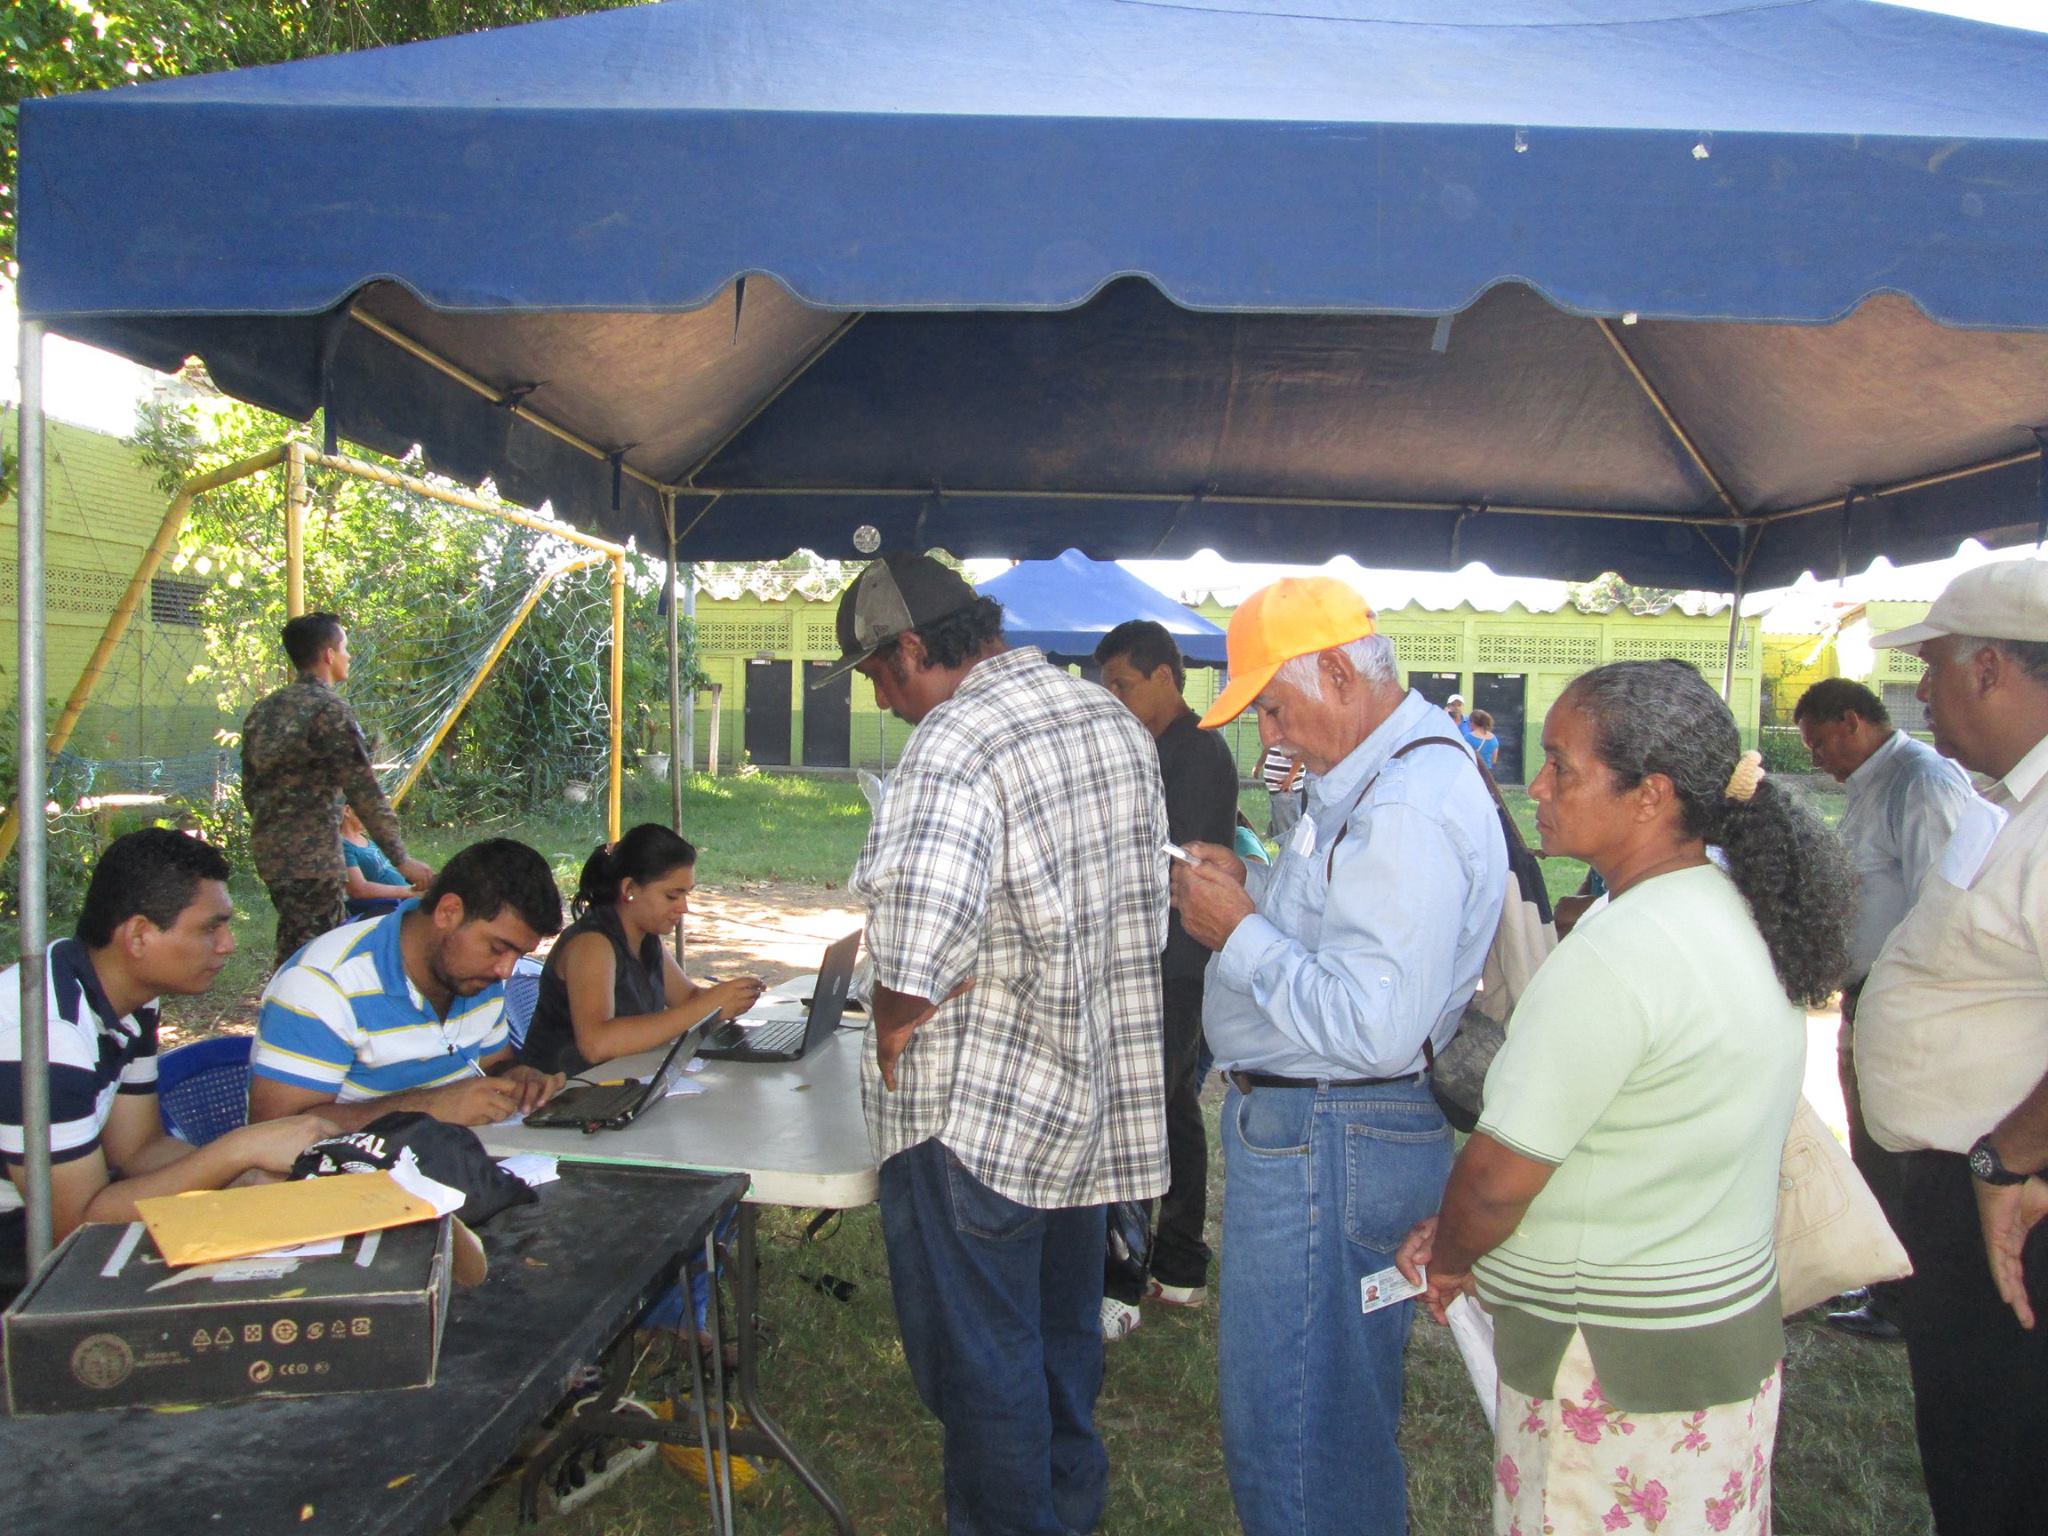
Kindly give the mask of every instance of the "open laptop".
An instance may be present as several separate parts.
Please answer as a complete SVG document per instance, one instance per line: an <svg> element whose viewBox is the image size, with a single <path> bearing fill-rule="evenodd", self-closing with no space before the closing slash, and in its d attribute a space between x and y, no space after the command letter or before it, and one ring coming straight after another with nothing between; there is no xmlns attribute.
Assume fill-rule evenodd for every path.
<svg viewBox="0 0 2048 1536"><path fill-rule="evenodd" d="M720 1013L714 1009L694 1026L675 1039L655 1071L645 1082L633 1079L610 1085L577 1085L568 1088L525 1118L523 1125L539 1128L577 1128L587 1133L624 1128L665 1097L672 1083L681 1075L710 1032Z"/></svg>
<svg viewBox="0 0 2048 1536"><path fill-rule="evenodd" d="M755 1062L787 1062L799 1060L831 1036L846 1010L847 995L863 930L858 930L826 947L806 1016L773 1018L760 1024L732 1021L717 1026L699 1053L708 1060Z"/></svg>

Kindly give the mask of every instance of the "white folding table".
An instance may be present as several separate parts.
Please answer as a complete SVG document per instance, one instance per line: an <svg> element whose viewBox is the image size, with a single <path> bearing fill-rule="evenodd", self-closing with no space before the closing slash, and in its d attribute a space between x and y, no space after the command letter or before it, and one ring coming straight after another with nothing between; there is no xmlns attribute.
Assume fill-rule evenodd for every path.
<svg viewBox="0 0 2048 1536"><path fill-rule="evenodd" d="M850 1210L876 1201L879 1173L870 1146L860 1099L859 1070L867 1032L844 1028L796 1063L707 1062L691 1078L704 1092L671 1096L624 1129L586 1134L574 1129L539 1129L513 1124L482 1128L478 1134L494 1157L537 1152L578 1161L743 1173L751 1182L740 1209L734 1283L739 1319L740 1399L760 1438L737 1430L732 1446L775 1456L785 1461L843 1534L855 1530L842 1506L760 1403L756 1315L758 1280L757 1219L761 1205ZM646 1075L658 1068L663 1049L610 1061L589 1074L598 1079ZM784 996L800 996L803 977L777 988Z"/></svg>

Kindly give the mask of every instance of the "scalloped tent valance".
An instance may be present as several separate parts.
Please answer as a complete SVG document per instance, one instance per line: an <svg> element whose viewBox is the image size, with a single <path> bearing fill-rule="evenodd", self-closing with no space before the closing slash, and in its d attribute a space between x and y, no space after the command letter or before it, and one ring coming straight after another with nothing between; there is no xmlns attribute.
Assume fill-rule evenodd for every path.
<svg viewBox="0 0 2048 1536"><path fill-rule="evenodd" d="M1224 554L1575 576L1613 567L1639 583L1725 589L2033 536L2043 514L2038 428L2048 419L2048 37L1849 0L1762 7L1661 0L1318 0L1310 5L915 0L673 0L669 3L357 55L24 104L20 187L23 314L162 368L199 354L229 391L388 451L420 444L432 465L607 532L692 559L856 554L852 533L1010 557Z"/></svg>

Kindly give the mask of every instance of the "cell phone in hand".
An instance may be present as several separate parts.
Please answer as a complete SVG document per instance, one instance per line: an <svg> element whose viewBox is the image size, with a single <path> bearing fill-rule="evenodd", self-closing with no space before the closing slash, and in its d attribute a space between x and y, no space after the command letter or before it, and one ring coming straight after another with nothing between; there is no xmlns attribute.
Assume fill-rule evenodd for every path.
<svg viewBox="0 0 2048 1536"><path fill-rule="evenodd" d="M1162 850L1171 858L1190 865L1198 865L1202 862L1179 845L1169 841L1162 844Z"/></svg>

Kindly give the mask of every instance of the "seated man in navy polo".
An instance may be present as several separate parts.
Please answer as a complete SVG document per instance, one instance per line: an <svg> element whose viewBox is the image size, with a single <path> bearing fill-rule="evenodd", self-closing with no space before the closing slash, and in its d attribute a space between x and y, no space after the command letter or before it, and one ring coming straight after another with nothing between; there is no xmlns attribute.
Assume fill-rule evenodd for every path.
<svg viewBox="0 0 2048 1536"><path fill-rule="evenodd" d="M489 1125L540 1106L563 1081L517 1063L504 1016L504 983L518 960L561 927L560 899L547 862L533 849L505 838L472 845L452 858L418 899L389 914L347 924L311 940L271 981L263 996L250 1083L251 1121L311 1111L350 1131L392 1110L420 1111L456 1125Z"/></svg>
<svg viewBox="0 0 2048 1536"><path fill-rule="evenodd" d="M93 872L73 938L52 943L46 952L45 1027L48 1044L53 1238L59 1241L84 1221L131 1221L139 1198L226 1186L253 1170L283 1176L304 1146L333 1129L321 1119L302 1116L235 1130L197 1149L165 1133L157 1103L158 1000L162 994L198 995L209 988L235 948L227 863L218 850L200 840L164 827L125 834L110 845ZM9 1177L0 1183L0 1296L18 1282L25 1245L18 1189L25 1185L19 965L0 971L0 1159Z"/></svg>

